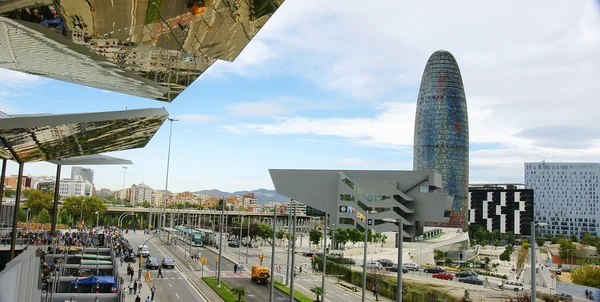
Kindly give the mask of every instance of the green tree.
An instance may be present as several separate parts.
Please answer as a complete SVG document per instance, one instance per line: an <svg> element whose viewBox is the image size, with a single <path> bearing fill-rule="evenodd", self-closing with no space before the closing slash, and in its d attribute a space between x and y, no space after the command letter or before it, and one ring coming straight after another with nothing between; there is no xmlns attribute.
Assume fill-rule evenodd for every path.
<svg viewBox="0 0 600 302"><path fill-rule="evenodd" d="M343 246L349 241L349 237L348 230L350 229L339 229L335 231L335 239L336 241L339 245Z"/></svg>
<svg viewBox="0 0 600 302"><path fill-rule="evenodd" d="M52 210L54 194L53 191L29 190L28 189L28 194L27 199L25 202L25 206L31 211L34 216L40 213L44 209L48 211Z"/></svg>
<svg viewBox="0 0 600 302"><path fill-rule="evenodd" d="M352 229L349 229L348 233L349 237L349 241L355 244L358 242L362 242L364 238L364 233L355 228Z"/></svg>
<svg viewBox="0 0 600 302"><path fill-rule="evenodd" d="M269 224L261 223L259 224L258 225L258 233L257 235L264 240L268 240L271 239L272 235L272 228Z"/></svg>
<svg viewBox="0 0 600 302"><path fill-rule="evenodd" d="M576 248L571 239L560 238L558 244L559 242L559 257L564 261L571 257Z"/></svg>
<svg viewBox="0 0 600 302"><path fill-rule="evenodd" d="M59 213L58 219L58 223L62 224L66 224L70 223L69 219L69 215L66 210L61 210Z"/></svg>
<svg viewBox="0 0 600 302"><path fill-rule="evenodd" d="M16 192L16 190L9 188L5 188L4 192L4 196L9 198L14 196Z"/></svg>
<svg viewBox="0 0 600 302"><path fill-rule="evenodd" d="M106 210L106 207L102 199L96 196L87 197L79 196L71 196L63 199L63 209L69 214L76 218L76 220L80 220L81 213L83 213L83 221L95 221L96 216L95 212L98 211L100 216L102 216Z"/></svg>
<svg viewBox="0 0 600 302"><path fill-rule="evenodd" d="M571 234L570 237L571 241L576 243L577 241L578 243L578 238L576 234Z"/></svg>
<svg viewBox="0 0 600 302"><path fill-rule="evenodd" d="M581 235L581 240L579 241L583 244L592 246L596 246L598 243L598 237L592 235L588 232L583 232Z"/></svg>
<svg viewBox="0 0 600 302"><path fill-rule="evenodd" d="M245 287L241 286L239 286L231 289L232 293L238 297L238 302L240 302L243 296L245 296Z"/></svg>
<svg viewBox="0 0 600 302"><path fill-rule="evenodd" d="M507 246L503 252L503 253L500 254L499 259L503 261L511 261L511 256L514 250L514 247L512 246Z"/></svg>
<svg viewBox="0 0 600 302"><path fill-rule="evenodd" d="M573 283L580 285L598 288L600 285L600 267L593 265L585 265L574 268L571 274L571 279Z"/></svg>
<svg viewBox="0 0 600 302"><path fill-rule="evenodd" d="M499 230L498 229L494 229L491 233L491 240L490 240L493 244L493 242L498 240L499 241L501 239L501 235Z"/></svg>
<svg viewBox="0 0 600 302"><path fill-rule="evenodd" d="M52 220L52 218L46 209L42 209L37 215L33 217L32 221L38 223L50 223Z"/></svg>
<svg viewBox="0 0 600 302"><path fill-rule="evenodd" d="M512 232L506 232L505 234L505 238L508 244L510 245L514 245L515 243L515 234Z"/></svg>
<svg viewBox="0 0 600 302"><path fill-rule="evenodd" d="M443 260L445 257L445 252L441 250L436 250L438 249L434 250L434 259L437 261Z"/></svg>
<svg viewBox="0 0 600 302"><path fill-rule="evenodd" d="M536 237L535 240L536 244L538 247L542 247L544 245L545 241L546 240L542 237Z"/></svg>
<svg viewBox="0 0 600 302"><path fill-rule="evenodd" d="M316 229L311 229L311 231L309 233L309 239L312 244L317 245L318 245L323 236L323 233L320 231Z"/></svg>
<svg viewBox="0 0 600 302"><path fill-rule="evenodd" d="M281 240L285 237L286 233L286 231L281 229L276 232L276 238L280 240Z"/></svg>
<svg viewBox="0 0 600 302"><path fill-rule="evenodd" d="M314 285L310 290L317 296L317 300L315 301L320 301L320 296L322 296L323 292L323 291L322 287Z"/></svg>

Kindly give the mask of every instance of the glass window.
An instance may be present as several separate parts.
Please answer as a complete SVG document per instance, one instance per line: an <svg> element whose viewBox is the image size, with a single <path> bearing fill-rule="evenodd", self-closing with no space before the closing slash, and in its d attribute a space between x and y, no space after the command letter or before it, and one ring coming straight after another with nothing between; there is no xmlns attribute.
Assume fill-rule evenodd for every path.
<svg viewBox="0 0 600 302"><path fill-rule="evenodd" d="M429 186L423 185L421 185L420 188L420 192L423 193L428 193L429 191Z"/></svg>

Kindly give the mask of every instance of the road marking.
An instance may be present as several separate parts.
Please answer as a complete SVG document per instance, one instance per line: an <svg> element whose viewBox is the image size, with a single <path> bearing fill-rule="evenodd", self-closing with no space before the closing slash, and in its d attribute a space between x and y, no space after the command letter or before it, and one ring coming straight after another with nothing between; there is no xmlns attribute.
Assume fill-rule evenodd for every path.
<svg viewBox="0 0 600 302"><path fill-rule="evenodd" d="M114 3L113 0L111 0L111 6L114 7Z"/></svg>
<svg viewBox="0 0 600 302"><path fill-rule="evenodd" d="M176 295L179 300L180 298L176 292L175 295Z"/></svg>
<svg viewBox="0 0 600 302"><path fill-rule="evenodd" d="M171 288L173 286L169 283L168 283Z"/></svg>

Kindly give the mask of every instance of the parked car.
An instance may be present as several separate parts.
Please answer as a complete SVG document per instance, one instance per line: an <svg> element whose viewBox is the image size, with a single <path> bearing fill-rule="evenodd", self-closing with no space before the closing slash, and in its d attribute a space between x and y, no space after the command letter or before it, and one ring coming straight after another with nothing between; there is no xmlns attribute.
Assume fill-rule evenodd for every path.
<svg viewBox="0 0 600 302"><path fill-rule="evenodd" d="M558 298L559 301L573 301L573 297L569 294L560 292L558 293L553 294L553 298L554 297Z"/></svg>
<svg viewBox="0 0 600 302"><path fill-rule="evenodd" d="M460 278L459 277L458 282L471 284L478 285L483 285L484 281L476 276L467 276L469 277Z"/></svg>
<svg viewBox="0 0 600 302"><path fill-rule="evenodd" d="M165 257L162 261L162 267L167 268L174 268L174 261L173 259L169 257Z"/></svg>
<svg viewBox="0 0 600 302"><path fill-rule="evenodd" d="M551 296L557 297L559 301L573 301L573 296L570 295L566 293L557 293Z"/></svg>
<svg viewBox="0 0 600 302"><path fill-rule="evenodd" d="M374 261L370 261L368 262L367 263L367 268L377 269L379 270L383 268L383 267L380 262Z"/></svg>
<svg viewBox="0 0 600 302"><path fill-rule="evenodd" d="M312 257L313 253L314 254L317 256L321 256L323 255L322 252L319 252L315 250L308 250L301 254L306 257Z"/></svg>
<svg viewBox="0 0 600 302"><path fill-rule="evenodd" d="M403 266L404 267L408 269L408 270L417 271L419 270L419 265L414 262L406 262L402 264Z"/></svg>
<svg viewBox="0 0 600 302"><path fill-rule="evenodd" d="M148 257L146 263L146 268L149 269L158 269L160 265L158 259L154 257Z"/></svg>
<svg viewBox="0 0 600 302"><path fill-rule="evenodd" d="M512 281L506 280L508 281L505 281L498 283L498 287L502 289L513 290L517 292L519 291L523 291L524 290L524 286L523 283L516 281Z"/></svg>
<svg viewBox="0 0 600 302"><path fill-rule="evenodd" d="M464 272L459 272L455 274L457 278L462 278L470 276L478 276L478 274L476 272L472 271L462 271Z"/></svg>
<svg viewBox="0 0 600 302"><path fill-rule="evenodd" d="M451 273L446 272L442 272L440 273L436 273L431 276L434 278L446 280L448 280L452 281L454 277Z"/></svg>
<svg viewBox="0 0 600 302"><path fill-rule="evenodd" d="M240 246L239 241L235 240L232 240L228 242L228 246L230 247L239 248Z"/></svg>
<svg viewBox="0 0 600 302"><path fill-rule="evenodd" d="M426 268L425 267L424 272L429 273L438 273L445 272L445 270L443 268L439 267L433 267L429 268Z"/></svg>
<svg viewBox="0 0 600 302"><path fill-rule="evenodd" d="M394 265L393 261L388 259L380 259L376 261L378 262L384 267L390 267Z"/></svg>
<svg viewBox="0 0 600 302"><path fill-rule="evenodd" d="M398 265L395 264L391 266L386 268L386 270L390 271L391 272L398 272ZM404 273L408 273L408 268L404 267L402 269L403 274Z"/></svg>

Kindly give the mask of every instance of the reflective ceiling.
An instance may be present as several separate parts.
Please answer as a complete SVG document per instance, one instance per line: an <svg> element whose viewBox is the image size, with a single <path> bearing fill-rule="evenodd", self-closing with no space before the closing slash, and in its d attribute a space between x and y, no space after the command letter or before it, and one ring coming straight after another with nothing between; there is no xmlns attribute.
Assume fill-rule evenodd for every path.
<svg viewBox="0 0 600 302"><path fill-rule="evenodd" d="M170 102L176 97L218 59L233 61L281 4L284 0L111 0L9 0L0 2L0 67L121 93Z"/></svg>
<svg viewBox="0 0 600 302"><path fill-rule="evenodd" d="M168 112L163 108L158 109L142 109L94 113L7 117L0 120L0 158L5 158L19 162L31 162L61 159L107 152L125 150L144 147L158 130L168 116Z"/></svg>

